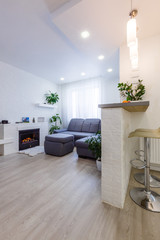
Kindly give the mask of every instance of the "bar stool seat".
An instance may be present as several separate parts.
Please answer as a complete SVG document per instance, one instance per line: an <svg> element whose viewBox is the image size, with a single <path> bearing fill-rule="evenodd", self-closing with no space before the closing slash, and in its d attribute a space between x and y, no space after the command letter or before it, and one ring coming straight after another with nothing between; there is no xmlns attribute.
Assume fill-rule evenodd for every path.
<svg viewBox="0 0 160 240"><path fill-rule="evenodd" d="M129 134L128 138L129 136L129 138L134 137L142 137L151 138L155 138L160 139L160 128L156 129L137 129Z"/></svg>
<svg viewBox="0 0 160 240"><path fill-rule="evenodd" d="M133 132L132 131L129 135L129 138L134 137L144 137L144 164L140 163L143 161L139 160L140 167L145 169L144 180L145 188L135 188L131 189L130 194L131 199L137 204L141 207L147 210L154 212L160 212L160 195L157 194L157 193L150 190L150 183L151 179L150 172L150 138L155 138L160 139L160 128L154 130L150 129L138 129ZM136 164L135 160L132 160L131 162L132 166L138 168L138 166Z"/></svg>

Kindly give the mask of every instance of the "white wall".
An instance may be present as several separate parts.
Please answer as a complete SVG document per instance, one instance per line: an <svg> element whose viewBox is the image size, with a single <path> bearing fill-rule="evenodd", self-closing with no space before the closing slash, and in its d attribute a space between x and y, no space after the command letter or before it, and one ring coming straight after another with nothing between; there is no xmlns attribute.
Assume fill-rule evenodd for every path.
<svg viewBox="0 0 160 240"><path fill-rule="evenodd" d="M119 92L117 87L119 80L119 76L111 76L113 75L110 76L101 78L101 94L102 92L101 100L101 104L114 103L116 103L120 101L120 97Z"/></svg>
<svg viewBox="0 0 160 240"><path fill-rule="evenodd" d="M10 122L21 121L23 117L30 117L30 120L32 120L34 116L35 118L40 117L45 117L47 122L52 115L60 112L60 101L57 105L57 109L41 108L36 106L36 103L43 103L45 99L44 95L49 90L53 92L58 92L60 95L60 88L55 84L46 80L33 75L29 73L24 71L2 62L0 62L0 121L6 119Z"/></svg>
<svg viewBox="0 0 160 240"><path fill-rule="evenodd" d="M133 127L135 123L139 128L156 128L160 127L160 71L160 34L146 39L139 40L139 69L138 74L140 79L143 79L143 83L146 87L146 93L143 100L150 100L150 105L147 111L143 115L139 114L139 119L136 114L132 114ZM136 76L138 72L132 72L129 57L129 49L124 44L120 49L120 82L132 82L133 80L132 76Z"/></svg>

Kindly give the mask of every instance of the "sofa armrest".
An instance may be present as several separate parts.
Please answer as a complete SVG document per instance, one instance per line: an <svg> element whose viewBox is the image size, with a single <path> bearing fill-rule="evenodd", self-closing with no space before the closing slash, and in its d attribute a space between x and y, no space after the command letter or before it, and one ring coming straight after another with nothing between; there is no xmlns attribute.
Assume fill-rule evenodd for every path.
<svg viewBox="0 0 160 240"><path fill-rule="evenodd" d="M59 133L67 131L67 129L61 129L57 130L54 130L54 133Z"/></svg>

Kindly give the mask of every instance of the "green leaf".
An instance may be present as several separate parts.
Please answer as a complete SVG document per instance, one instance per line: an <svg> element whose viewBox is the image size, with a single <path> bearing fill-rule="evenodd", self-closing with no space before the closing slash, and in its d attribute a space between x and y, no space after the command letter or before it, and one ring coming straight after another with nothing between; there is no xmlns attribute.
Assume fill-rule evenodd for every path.
<svg viewBox="0 0 160 240"><path fill-rule="evenodd" d="M54 104L59 101L59 97L57 93L52 93L53 92L49 91L51 93L46 96L46 100L48 104Z"/></svg>
<svg viewBox="0 0 160 240"><path fill-rule="evenodd" d="M131 82L131 84L127 83L118 83L118 87L117 85L119 91L120 91L121 96L126 97L126 100L129 101L142 100L142 97L145 93L145 86L142 84L143 80L138 79L137 86L134 88L132 84Z"/></svg>
<svg viewBox="0 0 160 240"><path fill-rule="evenodd" d="M84 142L88 143L88 149L92 151L93 155L95 155L96 158L101 158L101 134L99 132L94 136L90 137Z"/></svg>
<svg viewBox="0 0 160 240"><path fill-rule="evenodd" d="M57 127L58 121L61 126L62 122L62 121L59 115L60 114L55 114L57 115L52 116L49 120L50 123L54 123L54 125L51 125L49 132L51 135L53 133L55 129L60 129L60 128L58 125Z"/></svg>

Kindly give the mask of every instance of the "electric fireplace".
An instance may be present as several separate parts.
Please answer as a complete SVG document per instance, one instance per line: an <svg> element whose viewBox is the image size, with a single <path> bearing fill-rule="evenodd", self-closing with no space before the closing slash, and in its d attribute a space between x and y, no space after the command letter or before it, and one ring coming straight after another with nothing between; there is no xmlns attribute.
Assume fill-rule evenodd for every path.
<svg viewBox="0 0 160 240"><path fill-rule="evenodd" d="M39 129L31 129L27 130L23 130L19 131L19 150L23 150L29 148L36 147L34 146L39 146L40 134L40 133Z"/></svg>

